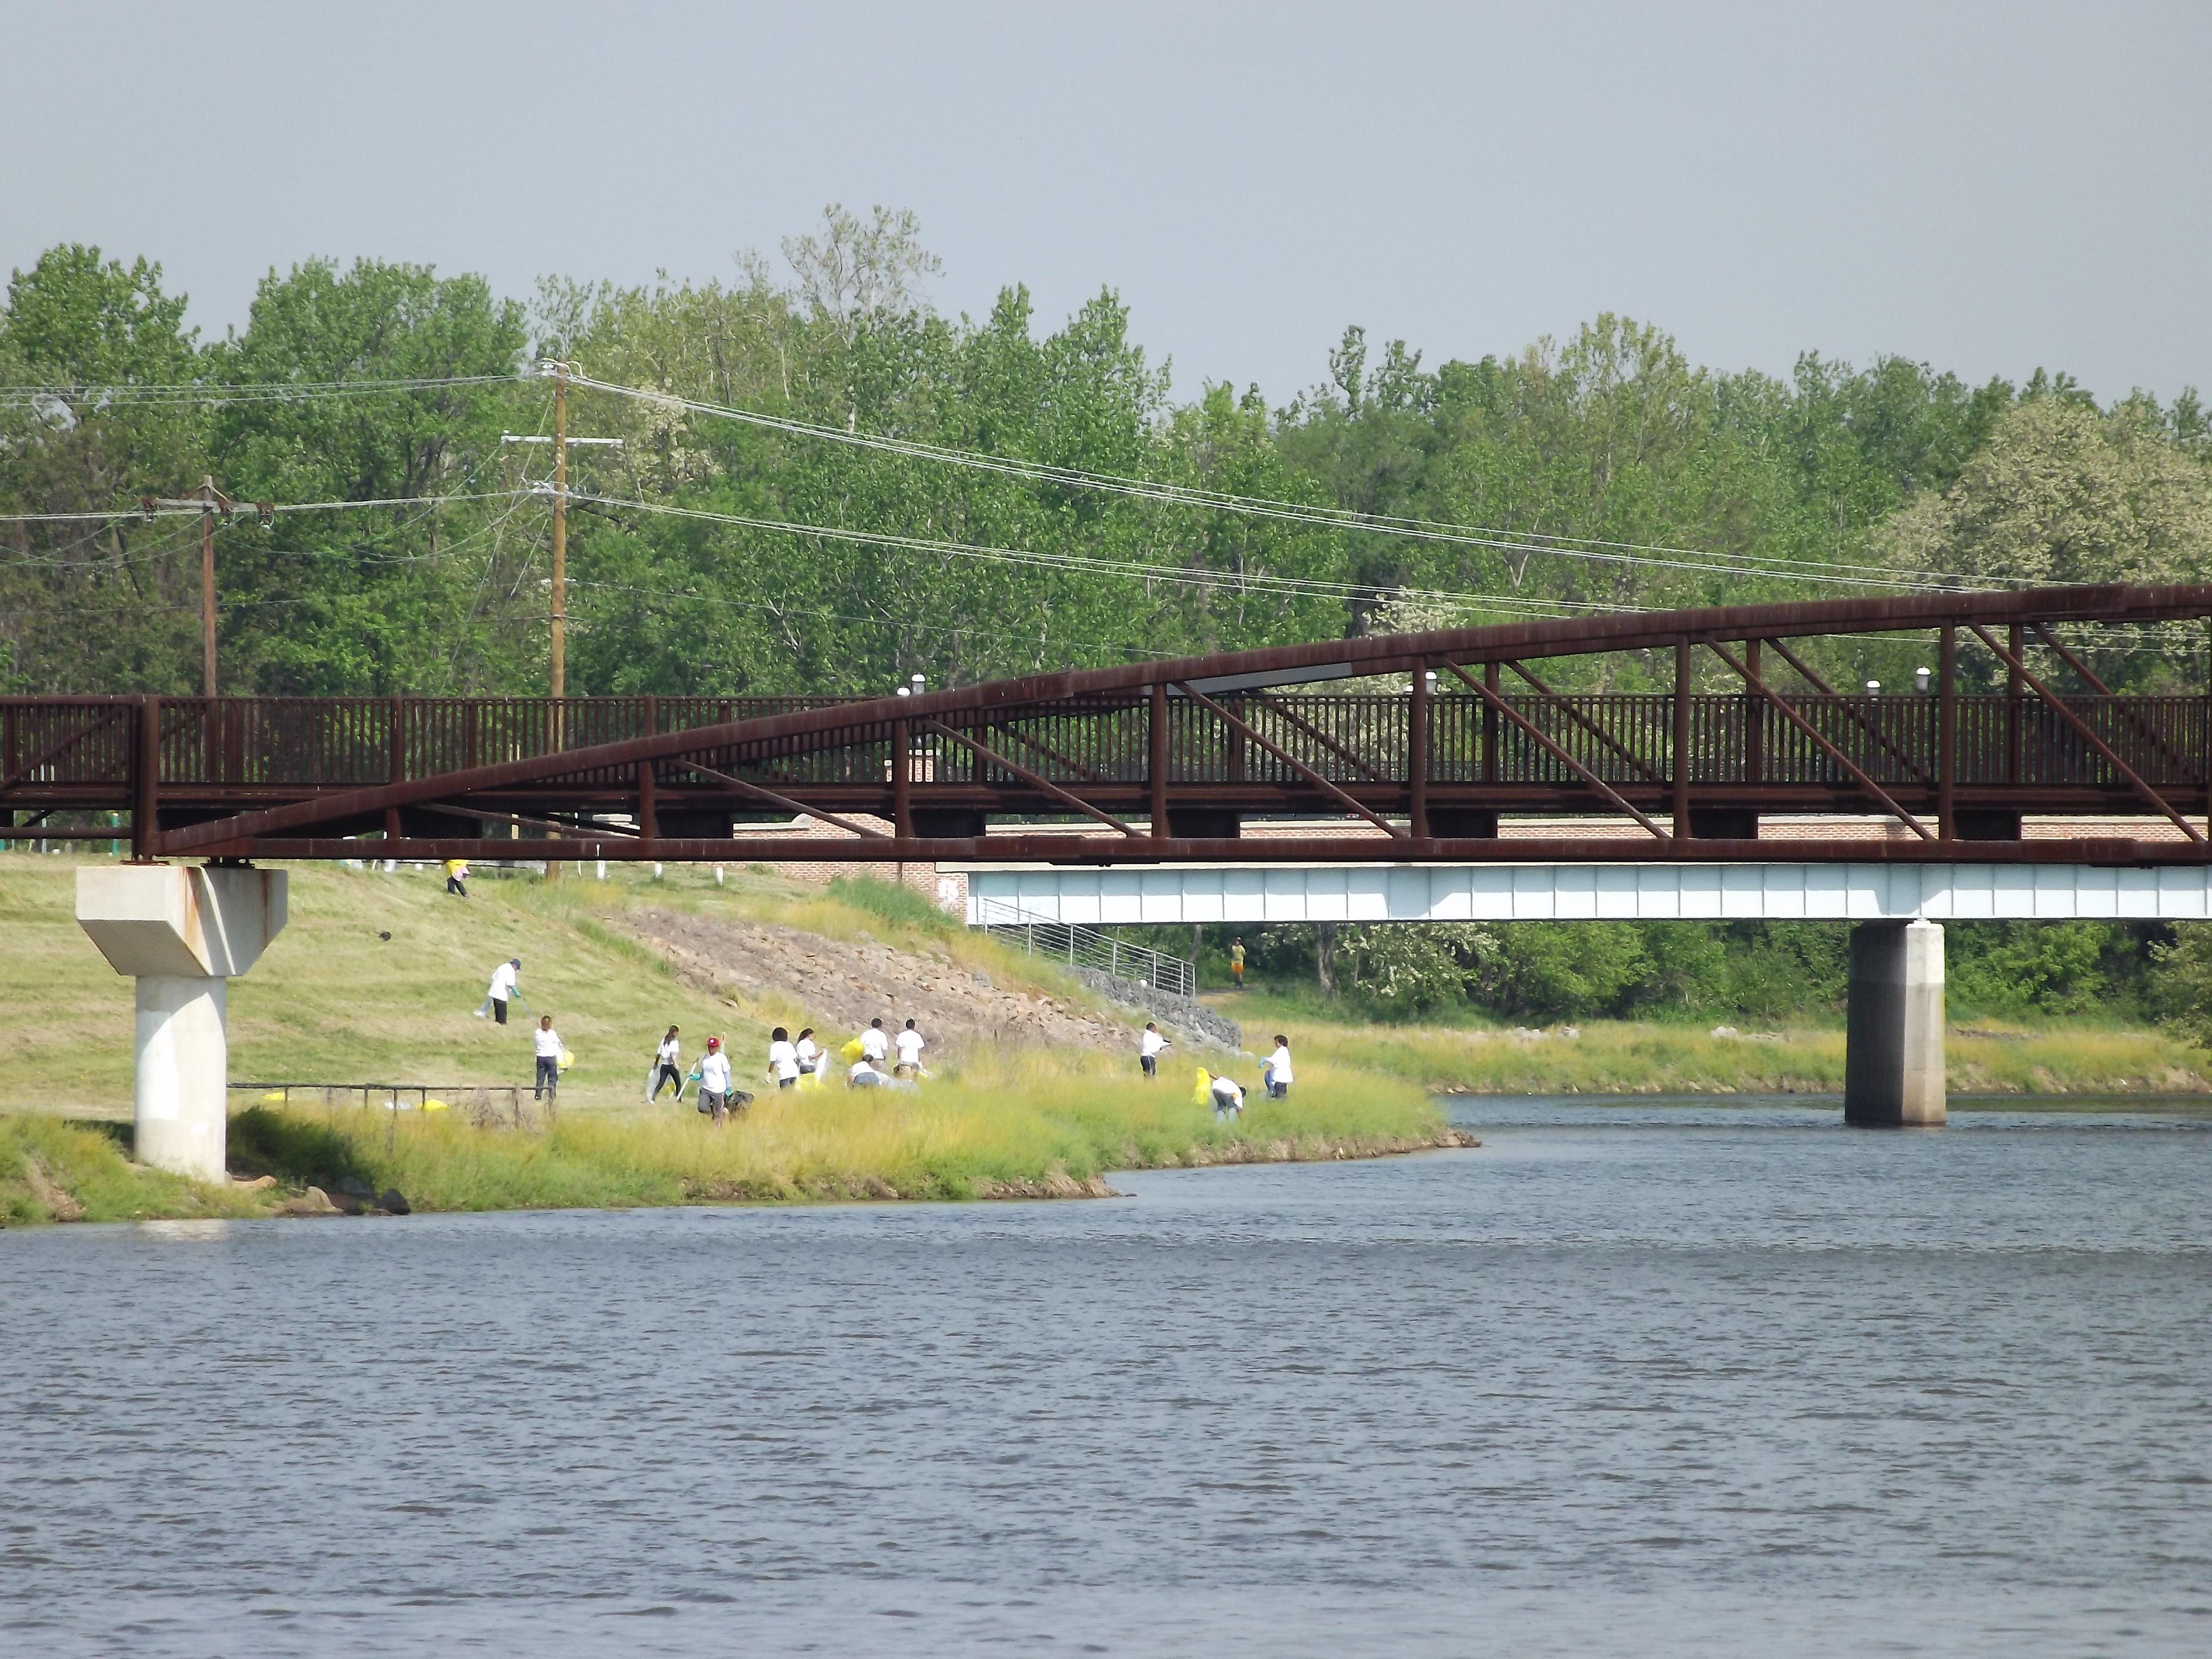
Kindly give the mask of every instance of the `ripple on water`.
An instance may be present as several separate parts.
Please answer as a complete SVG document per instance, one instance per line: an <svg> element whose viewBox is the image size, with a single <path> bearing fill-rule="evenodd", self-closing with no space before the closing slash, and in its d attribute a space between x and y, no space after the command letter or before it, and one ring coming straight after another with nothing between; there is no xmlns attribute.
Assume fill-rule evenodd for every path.
<svg viewBox="0 0 2212 1659"><path fill-rule="evenodd" d="M426 1218L371 1227L270 1222L59 1229L1 1236L0 1630L40 1653L320 1653L336 1640L392 1649L947 1654L989 1647L1128 1653L1381 1654L2196 1653L2212 1628L2210 1137L2190 1117L1960 1111L1943 1133L1846 1133L1831 1103L1457 1101L1486 1147L1375 1163L1127 1174L1122 1201Z"/></svg>

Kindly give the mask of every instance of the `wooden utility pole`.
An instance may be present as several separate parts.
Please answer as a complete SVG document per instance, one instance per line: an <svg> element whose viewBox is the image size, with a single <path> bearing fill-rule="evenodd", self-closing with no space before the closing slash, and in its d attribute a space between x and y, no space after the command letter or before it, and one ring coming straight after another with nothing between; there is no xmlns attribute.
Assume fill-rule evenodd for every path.
<svg viewBox="0 0 2212 1659"><path fill-rule="evenodd" d="M541 362L541 370L550 371L554 385L552 437L503 434L502 443L531 444L550 443L553 447L550 642L549 647L549 695L555 701L550 714L550 733L554 750L565 749L565 714L558 701L565 696L565 658L568 450L574 444L621 448L622 440L606 438L570 439L568 434L568 398L570 363L562 358ZM559 879L560 864L548 860L548 879Z"/></svg>
<svg viewBox="0 0 2212 1659"><path fill-rule="evenodd" d="M149 514L158 508L199 507L201 526L201 623L203 665L203 695L211 700L218 695L217 608L214 550L214 534L218 514L228 515L241 511L241 504L233 500L214 484L211 476L204 476L203 483L189 496L179 498L141 497L141 509ZM272 520L273 505L264 502L251 505L264 526Z"/></svg>
<svg viewBox="0 0 2212 1659"><path fill-rule="evenodd" d="M550 654L550 695L557 700L565 695L565 586L567 545L567 509L566 506L568 364L563 361L555 363L553 416L553 495L551 538L551 608ZM559 727L559 711L555 714L556 733Z"/></svg>
<svg viewBox="0 0 2212 1659"><path fill-rule="evenodd" d="M204 665L204 696L213 700L217 695L216 606L214 552L215 503L217 496L210 476L204 476L202 488L201 542L202 638Z"/></svg>

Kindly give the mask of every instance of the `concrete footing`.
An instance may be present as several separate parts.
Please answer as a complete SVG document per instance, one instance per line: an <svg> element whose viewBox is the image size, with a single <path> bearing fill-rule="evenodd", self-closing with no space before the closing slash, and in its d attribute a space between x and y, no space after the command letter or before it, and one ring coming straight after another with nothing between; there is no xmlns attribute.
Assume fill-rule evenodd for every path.
<svg viewBox="0 0 2212 1659"><path fill-rule="evenodd" d="M1947 1117L1944 1052L1943 930L1925 920L1908 922L1865 922L1854 927L1850 940L1844 1115L1846 1123L1876 1127L1941 1126Z"/></svg>
<svg viewBox="0 0 2212 1659"><path fill-rule="evenodd" d="M247 971L286 921L286 875L246 868L125 865L79 868L76 911L81 925L116 970L137 978L134 1107L137 1158L143 1163L201 1179L222 1180L227 1172L227 980Z"/></svg>

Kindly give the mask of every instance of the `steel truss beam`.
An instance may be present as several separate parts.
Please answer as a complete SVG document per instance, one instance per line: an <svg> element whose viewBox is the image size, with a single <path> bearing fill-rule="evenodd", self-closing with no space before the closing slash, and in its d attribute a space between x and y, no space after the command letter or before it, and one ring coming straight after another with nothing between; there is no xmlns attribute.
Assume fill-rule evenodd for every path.
<svg viewBox="0 0 2212 1659"><path fill-rule="evenodd" d="M1706 644L1868 797L1925 838L1929 828L1906 809L1928 795L1942 806L2002 811L2026 790L2110 812L2118 780L2178 823L2193 849L2204 839L2156 787L1990 635L2064 623L2136 623L2212 616L2212 587L2101 586L1746 606L1508 623L1048 674L907 696L799 707L665 732L649 713L646 735L407 778L401 774L401 707L392 706L390 781L357 785L250 781L296 775L244 769L236 781L157 787L162 699L136 698L130 776L15 787L15 798L43 810L130 805L137 855L358 856L370 845L332 832L383 823L378 856L456 842L400 835L402 810L423 807L551 826L594 811L637 813L635 837L570 826L528 848L550 856L775 857L790 854L784 839L672 840L656 835L657 768L681 769L717 786L697 799L749 799L849 831L854 842L808 841L808 859L1068 858L1085 862L1194 856L1211 860L1586 857L1537 851L1545 842L1438 840L1425 834L1432 810L1573 810L1573 784L1503 777L1496 731L1512 730L1654 839L1613 843L1605 856L1755 858L1766 847L1669 835L1638 801L1672 810L1680 832L1689 814L1686 651ZM1851 720L1916 783L1883 785L1729 650L1731 641L1766 641L1812 684L1826 688L1784 641L1902 629L1971 628L2106 763L2104 777L2058 774L2024 785L2008 763L2001 785L1985 768L1962 782L1948 650L1934 775L1848 697L1823 721ZM1537 659L1658 649L1676 653L1673 732L1636 746L1522 665ZM1418 680L1406 736L1419 763L1382 744L1364 755L1261 689L1411 670ZM1375 836L1191 842L1165 835L1172 810L1301 811L1316 796L1382 832ZM921 804L973 812L1078 811L1116 830L1110 854L1046 834L947 843L911 835ZM1177 701L1280 763L1262 775L1192 776L1169 731ZM1698 803L1777 811L1833 809L1842 787L1808 775L1779 778L1762 757L1746 782L1699 781ZM1421 672L1449 665L1484 709L1480 777L1439 775L1431 761L1472 741L1457 724L1444 751ZM1624 760L1638 775L1618 789L1526 717L1497 687L1498 665L1507 664L1579 735ZM999 776L967 781L915 775L908 738L924 731L968 749ZM2156 762L2147 769L2203 787L2203 774L2173 752L2173 737L2131 707L2116 715ZM1015 723L1033 716L1101 720L1120 750L1033 734ZM200 703L185 718L205 721L210 780L216 780L216 735L264 730ZM2139 860L2195 860L2182 843L2113 841ZM1069 775L1060 782L1001 752L1015 743ZM16 787L49 761L9 755L7 785ZM740 775L763 764L820 779L779 777L775 789ZM2041 858L2014 844L1974 842L1977 857ZM1362 775L1340 784L1312 763L1326 753ZM837 812L885 815L901 832L887 836ZM893 765L878 778L860 762L889 744ZM513 855L516 842L465 842L479 856ZM1921 841L1910 857L1952 857L1947 847ZM1149 834L1108 808L1150 813ZM210 820L159 829L162 812ZM1246 716L1263 708L1278 743ZM2071 652L2055 647L2093 684L2100 684ZM1085 756L1126 755L1102 770ZM1480 681L1455 665L1484 663Z"/></svg>

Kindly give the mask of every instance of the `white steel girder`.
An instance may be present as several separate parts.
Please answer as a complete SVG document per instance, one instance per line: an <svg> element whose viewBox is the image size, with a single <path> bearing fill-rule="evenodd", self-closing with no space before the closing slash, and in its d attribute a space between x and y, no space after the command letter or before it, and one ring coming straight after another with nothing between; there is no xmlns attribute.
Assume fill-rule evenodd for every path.
<svg viewBox="0 0 2212 1659"><path fill-rule="evenodd" d="M1066 868L967 866L969 921L976 921L983 898L1017 907L1038 920L1090 925L1610 920L1935 921L2106 919L2176 921L2212 920L2212 866L2112 867L2081 865L1712 864L1192 866Z"/></svg>

